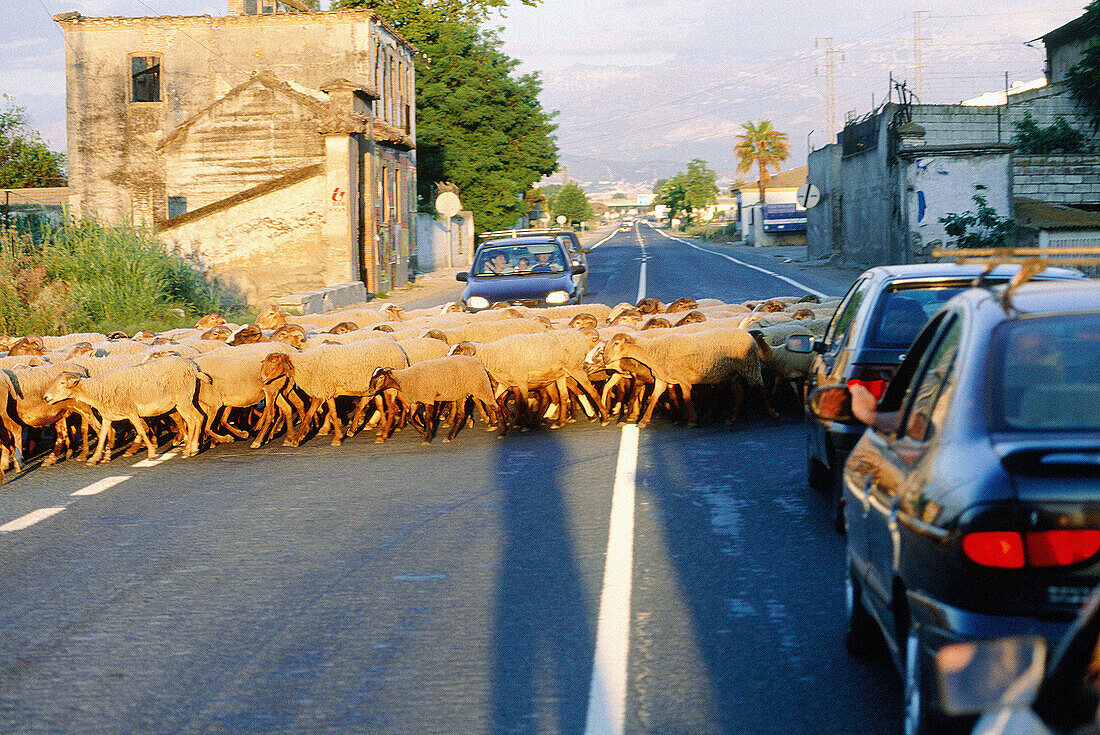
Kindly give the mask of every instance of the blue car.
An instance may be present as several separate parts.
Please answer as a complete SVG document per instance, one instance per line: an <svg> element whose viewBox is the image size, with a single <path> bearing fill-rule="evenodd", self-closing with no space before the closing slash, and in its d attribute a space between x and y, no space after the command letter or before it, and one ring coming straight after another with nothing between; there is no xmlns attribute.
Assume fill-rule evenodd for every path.
<svg viewBox="0 0 1100 735"><path fill-rule="evenodd" d="M468 282L461 298L469 311L480 311L500 303L533 307L540 307L581 303L582 291L574 277L585 273L586 265L575 265L559 238L550 235L545 236L492 240L482 243L475 254L471 271L457 273L456 280Z"/></svg>

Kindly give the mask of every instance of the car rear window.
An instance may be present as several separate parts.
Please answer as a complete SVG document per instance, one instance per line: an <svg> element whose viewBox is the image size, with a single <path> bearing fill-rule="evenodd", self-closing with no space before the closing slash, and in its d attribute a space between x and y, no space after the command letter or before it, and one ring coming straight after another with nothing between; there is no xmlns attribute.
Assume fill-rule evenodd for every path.
<svg viewBox="0 0 1100 735"><path fill-rule="evenodd" d="M1031 431L1100 430L1100 313L1027 318L1012 322L999 332L994 351L994 403L1000 414L997 418L1004 428Z"/></svg>
<svg viewBox="0 0 1100 735"><path fill-rule="evenodd" d="M866 346L879 349L904 349L910 346L921 329L946 301L963 290L967 286L923 286L899 285L885 290L881 295L869 324Z"/></svg>

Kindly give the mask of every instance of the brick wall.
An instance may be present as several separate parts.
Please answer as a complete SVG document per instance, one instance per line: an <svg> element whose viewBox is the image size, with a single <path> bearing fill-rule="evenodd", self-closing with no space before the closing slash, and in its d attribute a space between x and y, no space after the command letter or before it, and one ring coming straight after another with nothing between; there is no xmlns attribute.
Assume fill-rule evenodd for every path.
<svg viewBox="0 0 1100 735"><path fill-rule="evenodd" d="M1100 205L1100 155L1076 155L1044 156L1015 154L1013 158L1012 172L1014 196L1028 197L1048 202L1066 204L1070 206L1084 204Z"/></svg>

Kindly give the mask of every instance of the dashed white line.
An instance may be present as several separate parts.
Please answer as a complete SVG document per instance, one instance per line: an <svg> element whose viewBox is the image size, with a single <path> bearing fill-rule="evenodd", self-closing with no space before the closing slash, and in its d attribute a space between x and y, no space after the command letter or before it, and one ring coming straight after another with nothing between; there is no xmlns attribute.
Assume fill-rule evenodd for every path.
<svg viewBox="0 0 1100 735"><path fill-rule="evenodd" d="M111 488L131 478L131 474L124 476L115 476L104 478L81 489L75 492L71 493L71 496L85 496L94 495Z"/></svg>
<svg viewBox="0 0 1100 735"><path fill-rule="evenodd" d="M133 464L132 467L140 468L144 468L156 466L177 456L178 452L175 450L170 450L160 455L153 459L146 459Z"/></svg>
<svg viewBox="0 0 1100 735"><path fill-rule="evenodd" d="M638 426L631 424L623 427L615 475L603 585L600 600L593 670L586 718L585 735L619 735L623 732L626 707L633 559L635 488L639 435Z"/></svg>
<svg viewBox="0 0 1100 735"><path fill-rule="evenodd" d="M762 267L750 264L728 255L701 247L694 243L684 239L670 235L658 229L652 228L664 237L689 246L700 251L719 256L739 265L768 275L785 282L820 298L828 298L829 295L811 288L795 280Z"/></svg>
<svg viewBox="0 0 1100 735"><path fill-rule="evenodd" d="M66 507L52 507L39 509L0 526L0 533L5 533L22 530L31 526L64 510Z"/></svg>

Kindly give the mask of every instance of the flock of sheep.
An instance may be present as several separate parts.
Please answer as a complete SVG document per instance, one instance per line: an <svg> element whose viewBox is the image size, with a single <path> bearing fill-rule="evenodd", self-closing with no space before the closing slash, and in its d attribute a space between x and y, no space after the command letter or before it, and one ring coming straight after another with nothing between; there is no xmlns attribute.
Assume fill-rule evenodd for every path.
<svg viewBox="0 0 1100 735"><path fill-rule="evenodd" d="M726 420L736 419L746 384L755 388L772 416L770 397L783 383L796 384L809 371L811 356L786 351L786 337L796 334L823 335L837 302L785 297L736 304L684 298L666 305L652 298L613 307L595 304L533 309L505 305L470 314L457 302L441 308L406 311L394 305L354 308L319 315L293 316L271 305L261 310L254 325L232 325L216 314L203 317L194 328L159 332L0 337L0 402L0 482L9 466L21 471L25 453L36 453L53 442L43 466L73 454L91 464L110 461L116 441L131 427L135 435L124 454L146 449L155 458L160 432L170 432L190 457L209 444L251 438L254 449L284 429L284 445L297 446L318 427L318 434L332 433L334 446L365 427L378 429L377 442L409 423L430 443L440 422L450 421L447 442L478 413L490 431L548 423L555 429L583 414L606 425L616 419L648 424L658 406L681 413L690 425L697 421L693 392L710 385L710 405L730 405ZM93 452L88 438L93 432L98 440Z"/></svg>

